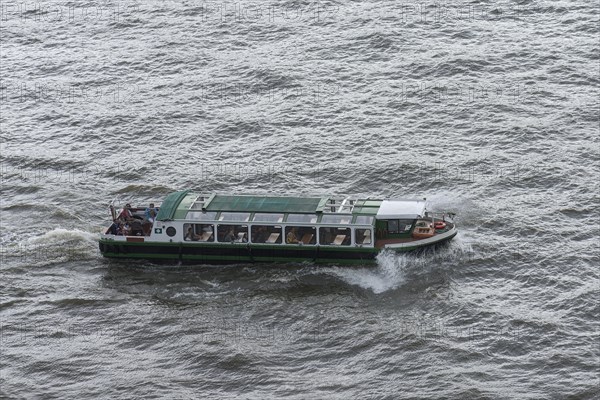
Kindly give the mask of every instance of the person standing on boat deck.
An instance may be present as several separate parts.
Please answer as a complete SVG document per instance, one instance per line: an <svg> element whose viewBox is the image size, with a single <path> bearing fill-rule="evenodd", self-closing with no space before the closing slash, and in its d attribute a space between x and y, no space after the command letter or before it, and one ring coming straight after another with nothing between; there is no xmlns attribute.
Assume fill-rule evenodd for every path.
<svg viewBox="0 0 600 400"><path fill-rule="evenodd" d="M138 219L133 219L130 224L131 228L131 235L136 236L142 236L143 234L143 229L142 222Z"/></svg>
<svg viewBox="0 0 600 400"><path fill-rule="evenodd" d="M289 244L295 243L299 243L299 240L297 239L296 232L297 230L294 226L288 233L286 238L286 242Z"/></svg>
<svg viewBox="0 0 600 400"><path fill-rule="evenodd" d="M158 209L154 207L154 203L150 203L148 208L145 209L145 218L148 222L153 223L155 218L156 217L158 213Z"/></svg>
<svg viewBox="0 0 600 400"><path fill-rule="evenodd" d="M123 221L128 221L132 219L133 217L133 215L131 209L131 205L128 203L127 203L117 218Z"/></svg>

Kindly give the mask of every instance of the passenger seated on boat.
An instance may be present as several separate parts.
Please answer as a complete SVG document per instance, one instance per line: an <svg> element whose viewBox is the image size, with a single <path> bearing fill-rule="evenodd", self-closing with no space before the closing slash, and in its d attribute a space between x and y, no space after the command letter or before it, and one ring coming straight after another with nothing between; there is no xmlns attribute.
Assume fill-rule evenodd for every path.
<svg viewBox="0 0 600 400"><path fill-rule="evenodd" d="M286 243L291 244L295 243L299 243L299 241L296 235L297 230L294 226L288 233L286 237Z"/></svg>
<svg viewBox="0 0 600 400"><path fill-rule="evenodd" d="M138 219L133 219L131 222L131 232L130 234L134 236L143 236L143 229L142 222Z"/></svg>
<svg viewBox="0 0 600 400"><path fill-rule="evenodd" d="M205 241L210 241L213 235L213 230L212 226L208 225L203 228L202 229L202 234L198 236L200 237L199 240L202 241L207 242Z"/></svg>
<svg viewBox="0 0 600 400"><path fill-rule="evenodd" d="M148 208L145 209L145 214L144 212L145 220L151 223L153 223L155 218L158 213L158 209L154 207L154 203L150 203Z"/></svg>
<svg viewBox="0 0 600 400"><path fill-rule="evenodd" d="M225 242L234 242L234 241L236 238L236 236L233 228L231 228L225 236L224 239Z"/></svg>
<svg viewBox="0 0 600 400"><path fill-rule="evenodd" d="M131 229L129 223L125 221L125 222L122 223L121 228L121 234L127 236L130 234Z"/></svg>
<svg viewBox="0 0 600 400"><path fill-rule="evenodd" d="M120 221L122 220L117 220L118 222L117 231L116 235L124 235L126 231L125 224L126 226L126 222Z"/></svg>
<svg viewBox="0 0 600 400"><path fill-rule="evenodd" d="M150 236L151 234L152 227L152 223L148 222L149 221L146 221L142 222L142 225L144 236Z"/></svg>
<svg viewBox="0 0 600 400"><path fill-rule="evenodd" d="M256 233L256 238L253 237L253 242L258 243L265 243L269 237L271 235L270 234L267 230L266 226L261 226Z"/></svg>
<svg viewBox="0 0 600 400"><path fill-rule="evenodd" d="M200 238L200 236L195 234L192 226L190 226L184 238L184 240L189 241L198 241Z"/></svg>
<svg viewBox="0 0 600 400"><path fill-rule="evenodd" d="M211 241L213 234L212 232L205 232L199 237L199 241L208 242L206 241Z"/></svg>
<svg viewBox="0 0 600 400"><path fill-rule="evenodd" d="M131 205L128 203L127 203L121 212L118 217L119 220L124 221L128 221L132 219L133 217L133 215L131 209Z"/></svg>
<svg viewBox="0 0 600 400"><path fill-rule="evenodd" d="M108 230L108 233L114 235L118 235L120 230L120 223L118 219L114 219L112 224L111 225Z"/></svg>

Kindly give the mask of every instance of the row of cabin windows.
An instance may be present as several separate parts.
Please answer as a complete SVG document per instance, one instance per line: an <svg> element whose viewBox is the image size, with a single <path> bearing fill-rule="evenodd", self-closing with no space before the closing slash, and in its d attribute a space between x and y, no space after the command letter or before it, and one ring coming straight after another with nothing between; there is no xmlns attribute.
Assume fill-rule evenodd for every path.
<svg viewBox="0 0 600 400"><path fill-rule="evenodd" d="M315 227L297 226L285 226L285 233L282 226L272 225L253 225L250 230L250 239L252 243L277 244L298 244L313 245L317 244L317 232ZM319 245L330 245L349 246L351 242L351 228L327 227L319 227ZM248 243L248 225L217 225L216 234L216 241L224 243ZM184 224L184 241L215 242L214 224ZM355 228L355 243L367 245L372 244L372 230Z"/></svg>
<svg viewBox="0 0 600 400"><path fill-rule="evenodd" d="M186 218L202 221L214 221L249 222L251 218L252 213L244 212L221 212L218 216L218 212L189 211ZM260 222L283 223L286 214L280 213L255 213L252 218L252 222ZM324 214L321 219L320 223L341 224L351 224L353 215L334 215ZM307 223L317 223L318 219L318 215L314 214L287 214L286 222ZM372 224L374 216L356 216L355 223L360 224Z"/></svg>

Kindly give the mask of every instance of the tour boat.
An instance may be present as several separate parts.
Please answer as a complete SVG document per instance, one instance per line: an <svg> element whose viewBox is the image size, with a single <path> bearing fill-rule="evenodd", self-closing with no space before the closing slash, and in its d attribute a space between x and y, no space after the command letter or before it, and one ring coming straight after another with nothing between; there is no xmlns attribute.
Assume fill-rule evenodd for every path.
<svg viewBox="0 0 600 400"><path fill-rule="evenodd" d="M426 210L426 200L413 200L334 197L283 197L244 195L200 194L185 190L169 194L159 207L147 209L126 207L117 218L113 203L111 209L114 224L101 235L99 246L104 257L118 259L171 260L184 263L206 263L299 262L306 261L318 263L362 264L375 261L376 255L383 250L412 251L450 241L458 233L451 213L433 213Z"/></svg>

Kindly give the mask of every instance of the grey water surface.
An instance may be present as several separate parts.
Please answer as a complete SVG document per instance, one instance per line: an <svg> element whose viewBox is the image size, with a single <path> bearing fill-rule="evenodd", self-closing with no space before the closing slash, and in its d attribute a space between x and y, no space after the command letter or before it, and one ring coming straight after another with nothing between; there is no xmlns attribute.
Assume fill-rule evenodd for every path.
<svg viewBox="0 0 600 400"><path fill-rule="evenodd" d="M494 399L599 399L599 102L599 4L585 1L394 2L379 0L336 2L245 2L157 1L77 2L2 2L0 19L1 137L0 398L91 398ZM99 234L109 221L108 202L115 199L142 206L186 187L203 192L427 198L433 208L456 212L460 235L448 246L418 255L381 254L376 266L313 265L309 262L289 265L180 266L104 260L96 249Z"/></svg>

